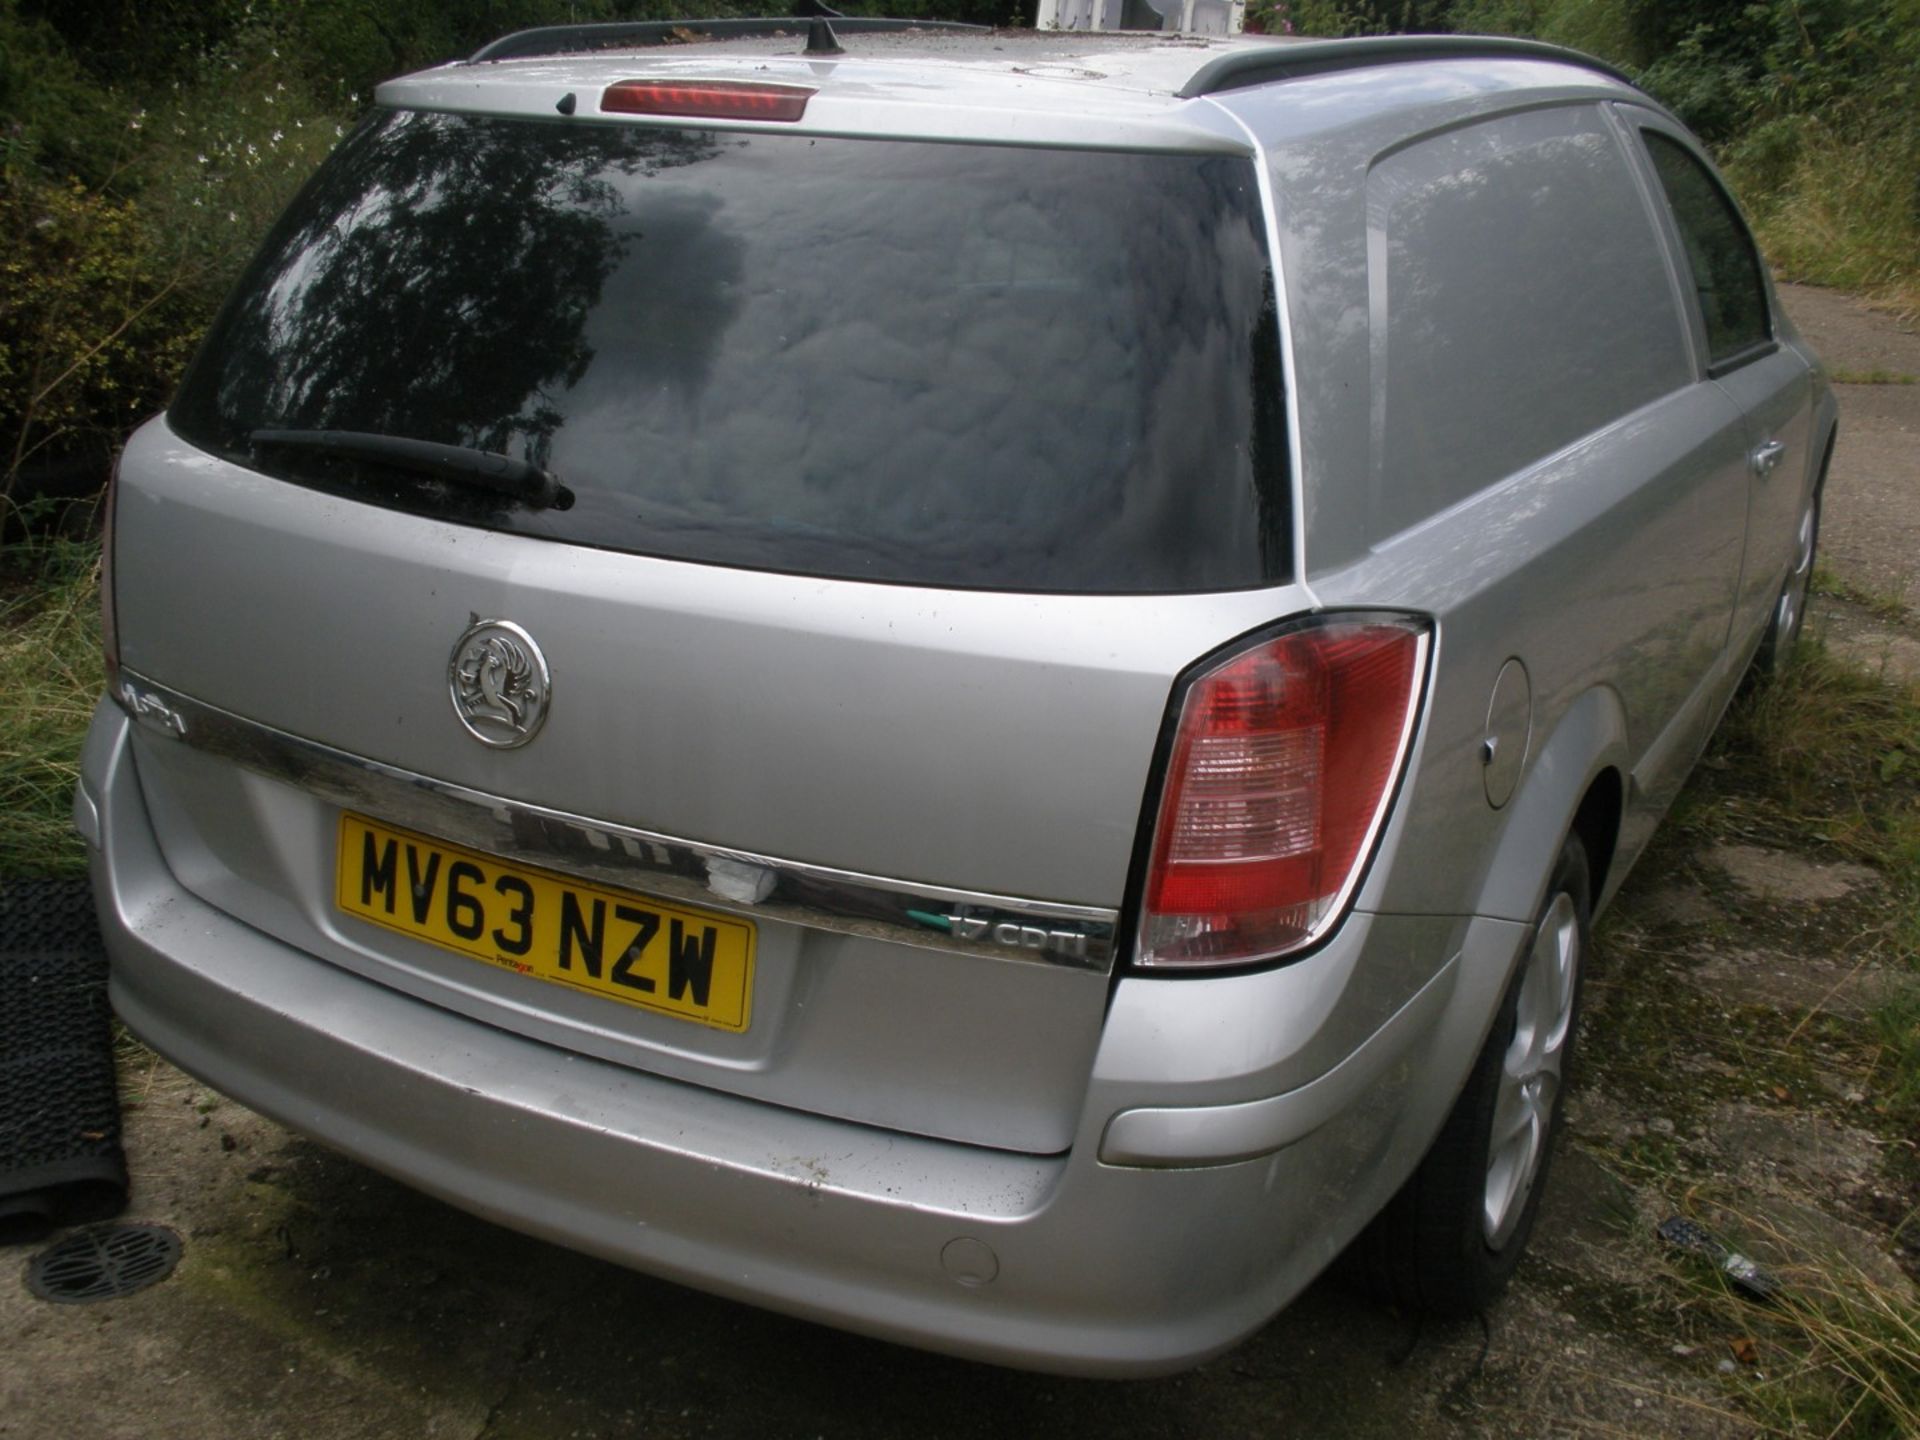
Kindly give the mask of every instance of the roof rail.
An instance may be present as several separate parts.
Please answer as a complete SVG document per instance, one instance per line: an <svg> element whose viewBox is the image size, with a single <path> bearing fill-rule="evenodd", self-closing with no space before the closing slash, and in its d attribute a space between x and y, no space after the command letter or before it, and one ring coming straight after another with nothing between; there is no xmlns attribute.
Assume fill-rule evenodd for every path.
<svg viewBox="0 0 1920 1440"><path fill-rule="evenodd" d="M811 17L810 16L693 19L577 24L531 28L498 38L473 54L467 64L601 50L674 45L692 40L793 36L797 38L807 34ZM986 33L990 27L955 22L868 17L835 17L830 22L836 35L908 31Z"/></svg>
<svg viewBox="0 0 1920 1440"><path fill-rule="evenodd" d="M1543 42L1515 38L1471 35L1391 35L1317 41L1277 41L1271 45L1238 49L1221 55L1199 68L1178 93L1180 98L1192 98L1267 82L1335 71L1422 60L1527 58L1553 60L1591 70L1639 89L1636 80L1618 68L1580 52Z"/></svg>

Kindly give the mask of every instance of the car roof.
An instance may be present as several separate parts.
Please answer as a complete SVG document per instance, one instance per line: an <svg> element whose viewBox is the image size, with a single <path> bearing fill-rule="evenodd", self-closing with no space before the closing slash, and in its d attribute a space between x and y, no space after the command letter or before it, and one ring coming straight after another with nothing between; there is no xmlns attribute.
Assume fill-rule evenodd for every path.
<svg viewBox="0 0 1920 1440"><path fill-rule="evenodd" d="M1455 36L1391 37L1331 41L1276 37L1221 38L1152 33L1099 34L932 26L872 30L836 21L841 53L808 52L809 20L743 22L744 33L707 22L654 22L634 25L554 27L505 37L473 57L382 84L375 97L384 106L480 114L599 117L599 95L609 85L631 79L756 81L805 85L815 92L802 123L642 118L641 123L1009 143L1246 153L1253 147L1243 127L1206 98L1249 86L1354 69L1378 71L1377 103L1390 109L1396 93L1419 81L1405 62L1506 73L1501 88L1539 86L1631 90L1625 76L1586 56L1533 42Z"/></svg>

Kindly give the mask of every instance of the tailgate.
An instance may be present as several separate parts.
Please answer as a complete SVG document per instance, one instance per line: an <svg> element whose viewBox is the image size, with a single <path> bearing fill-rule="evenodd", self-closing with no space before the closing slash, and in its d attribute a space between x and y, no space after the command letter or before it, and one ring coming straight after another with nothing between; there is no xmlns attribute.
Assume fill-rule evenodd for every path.
<svg viewBox="0 0 1920 1440"><path fill-rule="evenodd" d="M121 463L116 583L124 676L173 716L141 727L136 764L166 855L185 885L244 920L368 978L552 1043L748 1096L944 1138L1042 1153L1067 1147L1104 1012L1111 943L1167 694L1176 673L1196 656L1286 607L1286 591L1178 597L1020 595L935 591L729 570L478 531L342 500L206 457L151 422ZM448 865L465 849L577 885L582 908L597 894L649 897L684 917L746 917L754 928L750 1023L738 1031L554 984L349 913L337 902L343 816L441 843ZM448 690L451 651L476 617L511 619L539 643L551 672L551 707L535 739L515 750L479 744L458 722Z"/></svg>

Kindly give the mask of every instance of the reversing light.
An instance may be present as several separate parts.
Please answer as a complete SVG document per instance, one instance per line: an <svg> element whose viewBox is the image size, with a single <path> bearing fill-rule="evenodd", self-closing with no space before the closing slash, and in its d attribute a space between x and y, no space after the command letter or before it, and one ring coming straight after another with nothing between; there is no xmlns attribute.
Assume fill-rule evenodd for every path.
<svg viewBox="0 0 1920 1440"><path fill-rule="evenodd" d="M601 112L697 117L702 118L793 122L802 119L813 88L767 82L697 81L684 82L629 80L609 85L601 99Z"/></svg>
<svg viewBox="0 0 1920 1440"><path fill-rule="evenodd" d="M1409 617L1351 615L1316 618L1232 655L1193 681L1184 699L1158 810L1135 957L1138 966L1166 968L1235 965L1275 959L1317 941L1333 925L1356 885L1409 748L1425 669L1427 626Z"/></svg>

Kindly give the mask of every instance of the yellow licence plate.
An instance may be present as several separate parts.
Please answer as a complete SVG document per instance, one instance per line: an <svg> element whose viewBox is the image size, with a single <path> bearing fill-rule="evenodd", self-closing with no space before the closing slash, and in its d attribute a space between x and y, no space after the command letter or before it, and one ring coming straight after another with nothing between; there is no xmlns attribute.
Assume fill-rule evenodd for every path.
<svg viewBox="0 0 1920 1440"><path fill-rule="evenodd" d="M340 820L336 899L339 908L372 923L526 975L734 1033L749 1025L755 939L753 923L596 886L383 825L346 812Z"/></svg>

